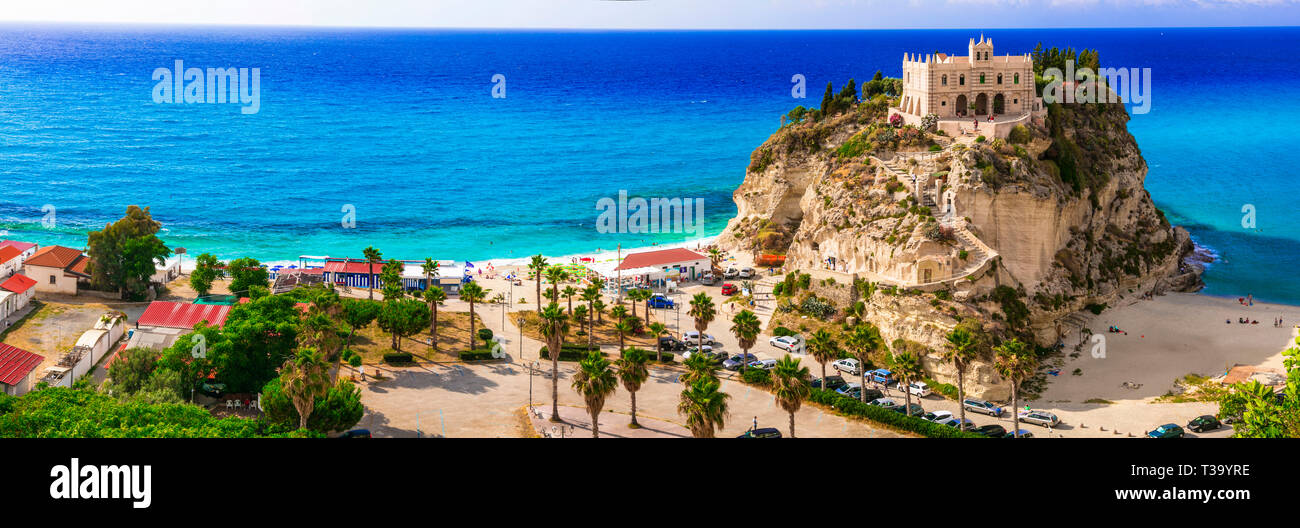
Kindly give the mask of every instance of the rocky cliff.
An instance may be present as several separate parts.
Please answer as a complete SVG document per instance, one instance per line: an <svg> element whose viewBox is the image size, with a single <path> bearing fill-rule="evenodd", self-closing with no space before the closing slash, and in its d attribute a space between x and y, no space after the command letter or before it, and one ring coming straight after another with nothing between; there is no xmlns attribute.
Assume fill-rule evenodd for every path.
<svg viewBox="0 0 1300 528"><path fill-rule="evenodd" d="M1025 119L1006 140L967 136L954 138L888 123L884 102L876 100L834 117L785 125L754 152L746 178L733 195L739 211L718 240L724 248L742 253L786 255L785 270L815 270L875 286L861 289L867 318L880 326L887 341L902 339L918 342L936 352L924 363L939 381L952 382L954 373L936 357L944 345L944 335L964 319L978 320L994 342L1015 335L1049 347L1078 327L1080 311L1114 303L1119 296L1199 287L1199 269L1182 263L1193 247L1185 230L1170 225L1142 186L1147 168L1134 137L1126 130L1128 116L1121 104L1052 105L1044 118ZM1008 390L989 366L989 352L967 377L970 393L999 400Z"/></svg>

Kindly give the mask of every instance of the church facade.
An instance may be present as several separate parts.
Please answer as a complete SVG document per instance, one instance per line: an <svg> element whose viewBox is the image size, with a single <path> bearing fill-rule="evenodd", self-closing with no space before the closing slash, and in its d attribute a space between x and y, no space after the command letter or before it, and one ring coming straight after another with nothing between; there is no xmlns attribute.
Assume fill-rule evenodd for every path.
<svg viewBox="0 0 1300 528"><path fill-rule="evenodd" d="M967 56L952 56L941 53L923 55L905 54L903 61L903 93L897 110L906 117L920 118L934 113L941 119L973 119L978 117L1030 115L1042 108L1041 98L1036 96L1032 60L1029 54L995 56L992 40L981 35L979 40L970 39Z"/></svg>

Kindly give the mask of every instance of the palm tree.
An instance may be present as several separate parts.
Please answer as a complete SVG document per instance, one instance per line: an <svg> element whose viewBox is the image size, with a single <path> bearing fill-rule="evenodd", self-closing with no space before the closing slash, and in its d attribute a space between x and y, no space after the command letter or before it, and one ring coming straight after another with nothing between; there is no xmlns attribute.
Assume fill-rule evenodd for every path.
<svg viewBox="0 0 1300 528"><path fill-rule="evenodd" d="M667 327L662 323L656 322L648 325L648 327L655 339L656 349L656 361L662 362L662 344L659 339L662 336L667 333Z"/></svg>
<svg viewBox="0 0 1300 528"><path fill-rule="evenodd" d="M701 380L691 384L681 393L678 408L678 413L685 416L693 437L698 438L714 438L716 429L725 427L725 421L729 416L729 395L720 391L720 382L716 380Z"/></svg>
<svg viewBox="0 0 1300 528"><path fill-rule="evenodd" d="M920 362L920 358L916 354L911 351L900 352L896 349L891 357L890 364L894 375L896 375L902 384L905 395L905 413L911 417L911 396L910 383L924 375Z"/></svg>
<svg viewBox="0 0 1300 528"><path fill-rule="evenodd" d="M536 285L537 303L537 311L540 315L542 311L541 296L541 285L542 275L547 267L547 260L540 254L532 257L530 262L527 267L532 273L534 277Z"/></svg>
<svg viewBox="0 0 1300 528"><path fill-rule="evenodd" d="M580 362L579 369L574 375L571 387L584 398L588 412L592 420L592 430L593 438L599 438L599 415L608 396L616 390L618 380L614 372L610 367L610 362L603 357L599 351L590 351L588 356Z"/></svg>
<svg viewBox="0 0 1300 528"><path fill-rule="evenodd" d="M743 377L746 368L744 358L748 358L748 350L752 348L756 342L758 334L761 332L761 322L757 316L752 312L748 310L743 310L732 318L733 326L729 329L737 338L739 342L738 344L742 351L742 362L741 371Z"/></svg>
<svg viewBox="0 0 1300 528"><path fill-rule="evenodd" d="M438 338L437 334L438 316L438 308L439 304L445 301L447 297L445 292L441 287L433 286L426 289L423 294L424 300L429 304L431 312L431 325L430 330L432 346L436 350Z"/></svg>
<svg viewBox="0 0 1300 528"><path fill-rule="evenodd" d="M588 329L586 323L589 316L587 306L580 304L570 311L571 319L577 322L579 326L579 332L586 332Z"/></svg>
<svg viewBox="0 0 1300 528"><path fill-rule="evenodd" d="M473 351L476 337L475 320L475 304L485 301L487 294L490 290L482 288L477 282L470 282L461 288L460 296L461 300L469 303L470 309L470 324L469 347Z"/></svg>
<svg viewBox="0 0 1300 528"><path fill-rule="evenodd" d="M593 280L593 284L583 289L580 296L581 300L587 303L587 313L588 341L588 348L591 349L594 342L594 318L596 314L594 303L600 300L600 289L595 285Z"/></svg>
<svg viewBox="0 0 1300 528"><path fill-rule="evenodd" d="M800 366L800 360L792 358L788 353L782 359L778 360L772 371L773 394L779 406L789 414L790 437L795 438L795 415L800 408L803 401L810 396L811 390L808 378L810 374L808 368Z"/></svg>
<svg viewBox="0 0 1300 528"><path fill-rule="evenodd" d="M545 274L546 279L552 284L551 292L552 300L558 303L559 297L559 284L569 279L568 273L562 268L558 266L552 266L546 269Z"/></svg>
<svg viewBox="0 0 1300 528"><path fill-rule="evenodd" d="M860 381L861 387L865 389L865 382L866 366L870 360L873 353L884 349L885 345L878 328L874 324L867 323L856 326L846 340L850 350L859 363ZM860 392L860 400L866 402L866 390Z"/></svg>
<svg viewBox="0 0 1300 528"><path fill-rule="evenodd" d="M614 326L615 330L618 332L619 338L619 347L620 357L622 357L624 353L624 348L625 334L632 332L633 328L632 320L628 319L622 319L616 322Z"/></svg>
<svg viewBox="0 0 1300 528"><path fill-rule="evenodd" d="M433 287L432 279L439 276L439 263L428 257L426 257L425 261L422 265L422 270L425 275L426 280L425 287L426 291Z"/></svg>
<svg viewBox="0 0 1300 528"><path fill-rule="evenodd" d="M694 326L698 333L698 349L702 354L703 348L703 338L709 323L716 317L716 310L711 297L704 292L695 294L690 302L691 307L687 314L694 319Z"/></svg>
<svg viewBox="0 0 1300 528"><path fill-rule="evenodd" d="M688 387L699 381L718 381L716 370L716 363L711 359L701 354L694 354L683 362L686 371L679 376L679 381Z"/></svg>
<svg viewBox="0 0 1300 528"><path fill-rule="evenodd" d="M315 398L324 395L330 386L329 376L327 372L328 366L319 352L312 348L298 349L296 356L286 361L281 370L281 381L284 392L292 401L299 415L299 429L306 428L309 417L313 411Z"/></svg>
<svg viewBox="0 0 1300 528"><path fill-rule="evenodd" d="M821 379L824 387L826 376L826 363L837 359L840 351L838 345L828 330L823 328L816 331L807 342L809 352L813 358L821 364ZM865 370L864 364L860 369ZM864 393L866 387L862 387Z"/></svg>
<svg viewBox="0 0 1300 528"><path fill-rule="evenodd" d="M578 294L578 290L571 286L567 286L561 291L561 295L567 298L568 310L571 315L573 311L573 297Z"/></svg>
<svg viewBox="0 0 1300 528"><path fill-rule="evenodd" d="M709 257L711 265L711 272L716 273L721 271L719 264L723 258L723 252L715 247L708 250L707 255Z"/></svg>
<svg viewBox="0 0 1300 528"><path fill-rule="evenodd" d="M958 381L960 420L963 428L966 423L965 418L964 395L964 373L967 366L975 357L975 339L967 329L958 327L951 331L946 336L947 342L943 358L947 362L953 365L957 371Z"/></svg>
<svg viewBox="0 0 1300 528"><path fill-rule="evenodd" d="M622 382L625 389L629 392L631 400L631 422L629 426L633 428L640 427L636 418L636 393L648 379L649 375L647 366L648 358L644 350L633 348L623 355L615 363L618 368L618 377Z"/></svg>
<svg viewBox="0 0 1300 528"><path fill-rule="evenodd" d="M374 283L375 281L374 264L382 261L382 255L380 251L371 246L363 250L363 254L369 265L369 274L367 279L367 283L369 292L369 299L373 300Z"/></svg>
<svg viewBox="0 0 1300 528"><path fill-rule="evenodd" d="M546 346L552 363L553 401L552 413L550 420L554 422L561 421L558 415L558 360L563 344L563 338L569 328L569 317L556 303L552 302L540 314L540 330L546 342Z"/></svg>
<svg viewBox="0 0 1300 528"><path fill-rule="evenodd" d="M1022 382L1034 374L1037 369L1037 359L1030 353L1027 345L1015 338L1013 338L994 348L997 354L994 365L997 372L1011 382L1012 396L1013 435L1019 438L1018 399L1018 390Z"/></svg>
<svg viewBox="0 0 1300 528"><path fill-rule="evenodd" d="M591 310L596 318L596 324L603 324L603 316L606 306L603 300L598 298L590 304L593 306Z"/></svg>

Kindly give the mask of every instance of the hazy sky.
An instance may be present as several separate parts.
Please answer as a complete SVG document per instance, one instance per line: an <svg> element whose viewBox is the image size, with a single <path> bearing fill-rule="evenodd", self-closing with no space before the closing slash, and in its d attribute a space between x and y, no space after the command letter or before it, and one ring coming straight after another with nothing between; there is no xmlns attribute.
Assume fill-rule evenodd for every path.
<svg viewBox="0 0 1300 528"><path fill-rule="evenodd" d="M1300 25L1300 0L43 0L41 0L0 0L0 20L114 23L154 23L493 28L600 28L623 29L696 28L745 29L788 28L792 29L1082 27Z"/></svg>

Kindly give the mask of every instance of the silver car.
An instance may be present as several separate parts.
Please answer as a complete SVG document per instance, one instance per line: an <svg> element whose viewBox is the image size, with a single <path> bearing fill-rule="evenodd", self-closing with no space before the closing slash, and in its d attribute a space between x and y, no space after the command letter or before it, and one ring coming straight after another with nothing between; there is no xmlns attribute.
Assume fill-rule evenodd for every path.
<svg viewBox="0 0 1300 528"><path fill-rule="evenodd" d="M1034 424L1046 427L1056 427L1061 422L1055 414L1044 411L1030 410L1032 411L1020 411L1018 414L1020 422Z"/></svg>

